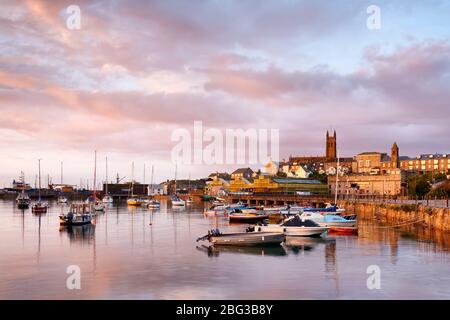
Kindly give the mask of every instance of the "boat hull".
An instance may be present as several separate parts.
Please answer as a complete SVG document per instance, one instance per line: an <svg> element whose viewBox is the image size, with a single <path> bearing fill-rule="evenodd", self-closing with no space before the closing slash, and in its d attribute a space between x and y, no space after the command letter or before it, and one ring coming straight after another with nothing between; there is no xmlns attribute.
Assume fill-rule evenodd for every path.
<svg viewBox="0 0 450 320"><path fill-rule="evenodd" d="M47 213L47 207L43 206L45 207L37 206L33 206L32 209L32 213L39 214L43 214Z"/></svg>
<svg viewBox="0 0 450 320"><path fill-rule="evenodd" d="M232 222L250 223L254 222L258 222L269 218L269 215L230 215L229 217L229 221Z"/></svg>
<svg viewBox="0 0 450 320"><path fill-rule="evenodd" d="M256 226L254 231L269 232L273 232L282 233L287 236L299 236L310 237L319 236L329 229L326 227L292 227L277 225L269 225L265 226Z"/></svg>
<svg viewBox="0 0 450 320"><path fill-rule="evenodd" d="M250 233L238 233L224 234L220 236L215 237L211 237L210 241L215 245L248 246L271 245L278 245L282 243L284 239L284 235L281 233L257 232Z"/></svg>
<svg viewBox="0 0 450 320"><path fill-rule="evenodd" d="M356 227L330 227L329 230L330 233L347 234L358 234L358 228Z"/></svg>
<svg viewBox="0 0 450 320"><path fill-rule="evenodd" d="M328 227L333 227L337 228L341 227L355 227L357 222L354 220L350 220L348 221L342 221L324 222L319 222L317 223L321 226Z"/></svg>

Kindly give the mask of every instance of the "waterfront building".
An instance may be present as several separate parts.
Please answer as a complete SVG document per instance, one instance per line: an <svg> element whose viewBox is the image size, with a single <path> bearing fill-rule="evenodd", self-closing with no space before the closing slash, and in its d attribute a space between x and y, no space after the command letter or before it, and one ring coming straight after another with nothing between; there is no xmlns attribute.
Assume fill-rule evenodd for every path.
<svg viewBox="0 0 450 320"><path fill-rule="evenodd" d="M206 184L204 189L204 193L211 196L222 196L228 193L230 189L230 179L226 179L219 176L220 175L216 175L214 176L213 176L212 180L208 180Z"/></svg>
<svg viewBox="0 0 450 320"><path fill-rule="evenodd" d="M206 188L206 193L210 195L224 194L233 193L231 194L244 193L289 193L302 192L312 194L325 194L329 191L327 185L317 180L311 179L283 178L265 175L260 175L252 179L248 179L241 177L229 181L218 178L212 181Z"/></svg>
<svg viewBox="0 0 450 320"><path fill-rule="evenodd" d="M389 173L377 174L372 174L368 173L362 174L351 174L339 176L337 191L338 195L392 195L402 195L406 194L406 181L407 173L400 169L392 169ZM331 194L335 194L336 188L336 175L330 176L328 178L328 187Z"/></svg>

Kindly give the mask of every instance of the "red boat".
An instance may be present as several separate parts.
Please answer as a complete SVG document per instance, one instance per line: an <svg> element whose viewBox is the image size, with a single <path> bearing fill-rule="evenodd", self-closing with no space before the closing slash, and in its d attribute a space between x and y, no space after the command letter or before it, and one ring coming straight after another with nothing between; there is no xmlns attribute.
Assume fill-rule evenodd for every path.
<svg viewBox="0 0 450 320"><path fill-rule="evenodd" d="M39 166L39 199L32 207L32 213L39 214L43 214L47 213L48 206L47 203L45 203L41 202L41 168L40 163L41 165L41 159L38 160Z"/></svg>
<svg viewBox="0 0 450 320"><path fill-rule="evenodd" d="M40 202L38 202L32 206L32 213L38 214L42 214L47 213L48 206L47 205L47 204Z"/></svg>
<svg viewBox="0 0 450 320"><path fill-rule="evenodd" d="M330 226L328 232L331 233L348 234L358 234L358 227L340 227Z"/></svg>

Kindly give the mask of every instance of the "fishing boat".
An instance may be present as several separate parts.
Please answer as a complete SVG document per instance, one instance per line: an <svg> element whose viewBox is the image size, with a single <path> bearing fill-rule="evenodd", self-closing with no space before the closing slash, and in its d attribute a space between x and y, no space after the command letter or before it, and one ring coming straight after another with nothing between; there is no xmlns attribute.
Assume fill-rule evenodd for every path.
<svg viewBox="0 0 450 320"><path fill-rule="evenodd" d="M106 178L105 191L105 195L102 200L103 203L106 204L112 204L114 201L113 197L110 194L109 196L108 187L108 159L106 156Z"/></svg>
<svg viewBox="0 0 450 320"><path fill-rule="evenodd" d="M282 233L287 236L305 236L310 237L319 236L329 229L327 227L323 227L311 220L306 219L302 219L300 215L294 215L296 216L289 217L281 224L274 224L264 225L260 226L260 225L254 227L254 231L259 232L278 232ZM248 231L252 231L251 229Z"/></svg>
<svg viewBox="0 0 450 320"><path fill-rule="evenodd" d="M240 208L233 208L227 212L229 221L232 222L239 222L248 223L262 221L269 218L269 214L261 213L254 209Z"/></svg>
<svg viewBox="0 0 450 320"><path fill-rule="evenodd" d="M284 241L284 236L282 233L260 232L221 233L218 229L208 231L208 234L204 236L197 239L197 241L202 241L207 240L215 245L238 246L250 246L273 245L279 245Z"/></svg>
<svg viewBox="0 0 450 320"><path fill-rule="evenodd" d="M25 192L25 181L24 174L25 173L21 172L21 181L22 189L21 193L17 196L16 201L18 208L19 209L28 209L30 205L31 201L31 200L28 194L26 193Z"/></svg>
<svg viewBox="0 0 450 320"><path fill-rule="evenodd" d="M47 213L48 208L48 204L47 203L42 201L41 198L41 169L40 162L41 164L41 159L38 160L39 166L39 184L38 197L38 201L32 205L32 213L37 214L42 214Z"/></svg>
<svg viewBox="0 0 450 320"><path fill-rule="evenodd" d="M93 215L91 211L92 207L82 202L77 202L71 204L68 214L61 214L59 217L60 225L65 226L73 226L90 224L93 218Z"/></svg>
<svg viewBox="0 0 450 320"><path fill-rule="evenodd" d="M194 202L193 198L192 197L188 197L190 198L186 199L186 204L193 204Z"/></svg>

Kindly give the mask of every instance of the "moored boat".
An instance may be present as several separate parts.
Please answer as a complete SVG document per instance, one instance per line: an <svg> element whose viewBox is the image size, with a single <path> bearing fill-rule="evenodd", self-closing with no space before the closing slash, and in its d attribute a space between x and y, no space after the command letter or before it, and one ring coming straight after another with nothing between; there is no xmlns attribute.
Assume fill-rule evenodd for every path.
<svg viewBox="0 0 450 320"><path fill-rule="evenodd" d="M154 199L150 199L147 203L148 208L160 208L160 202L158 200Z"/></svg>
<svg viewBox="0 0 450 320"><path fill-rule="evenodd" d="M32 209L32 213L37 214L42 214L47 213L48 208L48 204L45 202L41 201L41 168L40 163L41 159L38 160L39 166L39 189L38 191L39 197L37 202L33 204Z"/></svg>
<svg viewBox="0 0 450 320"><path fill-rule="evenodd" d="M48 203L39 201L34 204L33 203L32 209L32 213L38 214L42 214L47 213L48 207Z"/></svg>
<svg viewBox="0 0 450 320"><path fill-rule="evenodd" d="M68 199L64 196L59 196L58 199L58 203L62 204L66 204L68 201Z"/></svg>
<svg viewBox="0 0 450 320"><path fill-rule="evenodd" d="M352 216L344 217L334 214L321 215L320 213L316 212L304 212L301 216L301 218L311 220L317 223L321 226L325 226L328 227L332 226L339 227L355 227L357 223L356 217Z"/></svg>
<svg viewBox="0 0 450 320"><path fill-rule="evenodd" d="M172 206L185 206L186 202L182 199L175 195L171 198L171 202Z"/></svg>
<svg viewBox="0 0 450 320"><path fill-rule="evenodd" d="M21 176L21 181L22 189L21 193L17 196L16 201L19 210L20 209L28 209L30 205L31 201L31 200L28 194L26 193L25 192L25 185L26 185L24 177L24 173L22 171Z"/></svg>
<svg viewBox="0 0 450 320"><path fill-rule="evenodd" d="M65 226L73 226L89 224L91 223L93 216L91 210L91 206L85 203L81 202L72 203L69 210L68 214L61 214L59 217L60 225Z"/></svg>
<svg viewBox="0 0 450 320"><path fill-rule="evenodd" d="M302 219L300 215L296 215L288 218L281 224L258 225L254 227L254 231L267 232L278 232L282 233L287 236L319 236L329 229L327 227L323 227L311 220Z"/></svg>
<svg viewBox="0 0 450 320"><path fill-rule="evenodd" d="M332 226L330 227L329 228L329 232L332 233L345 234L349 235L358 234L358 227L340 227Z"/></svg>
<svg viewBox="0 0 450 320"><path fill-rule="evenodd" d="M127 199L127 204L130 206L141 206L147 203L147 199L146 199L139 197L132 197Z"/></svg>
<svg viewBox="0 0 450 320"><path fill-rule="evenodd" d="M231 223L232 222L239 222L248 223L262 221L269 218L269 214L259 212L255 209L235 208L236 209L229 210L228 213L228 217Z"/></svg>
<svg viewBox="0 0 450 320"><path fill-rule="evenodd" d="M239 246L249 246L272 245L278 245L282 243L284 239L284 235L282 233L260 232L253 232L221 233L218 229L209 231L207 235L196 240L198 241L207 240L216 245Z"/></svg>

